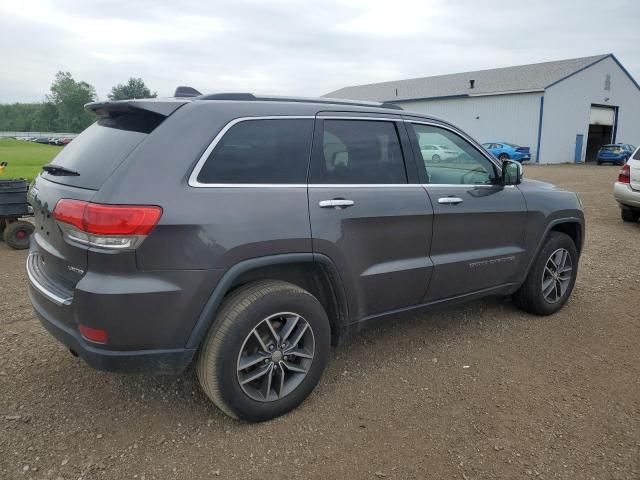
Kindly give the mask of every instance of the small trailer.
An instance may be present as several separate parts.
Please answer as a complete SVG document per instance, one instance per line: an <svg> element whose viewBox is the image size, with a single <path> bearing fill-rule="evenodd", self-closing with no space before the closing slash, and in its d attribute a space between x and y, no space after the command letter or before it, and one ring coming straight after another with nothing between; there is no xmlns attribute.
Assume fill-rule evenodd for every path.
<svg viewBox="0 0 640 480"><path fill-rule="evenodd" d="M21 179L15 180L0 180L0 232L5 242L11 247L15 249L25 249L29 247L29 238L34 230L34 225L23 218L33 216L33 210L27 201L28 181Z"/></svg>

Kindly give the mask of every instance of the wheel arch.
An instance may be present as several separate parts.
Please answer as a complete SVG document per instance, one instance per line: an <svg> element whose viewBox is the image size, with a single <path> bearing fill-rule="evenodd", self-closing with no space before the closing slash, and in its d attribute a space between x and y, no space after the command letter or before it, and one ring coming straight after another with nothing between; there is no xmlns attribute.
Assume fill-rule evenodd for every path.
<svg viewBox="0 0 640 480"><path fill-rule="evenodd" d="M538 255L550 233L553 231L558 231L566 234L572 238L576 246L579 255L582 250L584 239L584 231L583 222L577 217L565 217L555 219L548 223L543 234L540 238L532 256L530 258L527 267L524 271L522 276L517 283L517 285L521 285L526 279Z"/></svg>
<svg viewBox="0 0 640 480"><path fill-rule="evenodd" d="M317 298L324 307L330 322L332 343L338 345L346 336L349 316L346 294L339 274L333 262L327 256L310 253L297 253L268 256L245 260L233 266L225 273L212 292L199 316L187 342L187 348L198 348L215 319L217 313L226 296L239 287L252 281L269 279L286 281L307 290Z"/></svg>

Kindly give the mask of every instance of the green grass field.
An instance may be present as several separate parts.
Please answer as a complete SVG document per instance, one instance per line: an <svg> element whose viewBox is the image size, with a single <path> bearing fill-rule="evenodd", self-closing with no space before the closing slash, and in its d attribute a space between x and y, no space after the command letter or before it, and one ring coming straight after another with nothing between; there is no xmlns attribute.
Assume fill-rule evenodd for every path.
<svg viewBox="0 0 640 480"><path fill-rule="evenodd" d="M8 164L4 171L0 172L0 179L24 178L30 181L40 172L42 165L50 162L63 147L15 140L16 139L0 139L0 162L7 162Z"/></svg>

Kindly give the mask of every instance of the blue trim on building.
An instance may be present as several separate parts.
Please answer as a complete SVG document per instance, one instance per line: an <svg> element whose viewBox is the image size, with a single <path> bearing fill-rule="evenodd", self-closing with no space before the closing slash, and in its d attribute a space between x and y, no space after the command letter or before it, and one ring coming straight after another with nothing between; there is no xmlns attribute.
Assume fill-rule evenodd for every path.
<svg viewBox="0 0 640 480"><path fill-rule="evenodd" d="M540 102L539 121L537 138L536 159L536 163L540 163L540 158L541 138L543 121L544 101L544 94L540 98Z"/></svg>
<svg viewBox="0 0 640 480"><path fill-rule="evenodd" d="M595 61L590 64L583 67L560 79L546 86L545 89L547 89L567 79L600 62L609 58L613 59L613 60L627 76L636 87L640 90L640 86L627 70L623 66L613 54L608 54L600 59Z"/></svg>
<svg viewBox="0 0 640 480"><path fill-rule="evenodd" d="M614 61L622 70L628 77L636 87L640 90L640 85L636 81L631 75L623 66L613 54L610 54L610 56Z"/></svg>
<svg viewBox="0 0 640 480"><path fill-rule="evenodd" d="M608 58L614 56L611 54L609 54L573 72L558 80L557 80L550 84L545 87L545 90L581 72L602 61Z"/></svg>

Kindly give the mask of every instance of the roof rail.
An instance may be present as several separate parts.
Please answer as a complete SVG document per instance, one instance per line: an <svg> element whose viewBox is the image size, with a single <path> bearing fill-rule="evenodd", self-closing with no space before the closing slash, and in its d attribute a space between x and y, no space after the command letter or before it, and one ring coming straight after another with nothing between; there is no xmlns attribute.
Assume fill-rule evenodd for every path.
<svg viewBox="0 0 640 480"><path fill-rule="evenodd" d="M181 86L176 89L174 97L190 97L200 100L219 100L242 101L261 101L311 103L357 106L364 106L374 108L381 108L397 110L403 110L401 106L390 102L375 102L339 99L303 97L273 96L261 96L250 93L226 93L202 94L192 87L185 86Z"/></svg>

